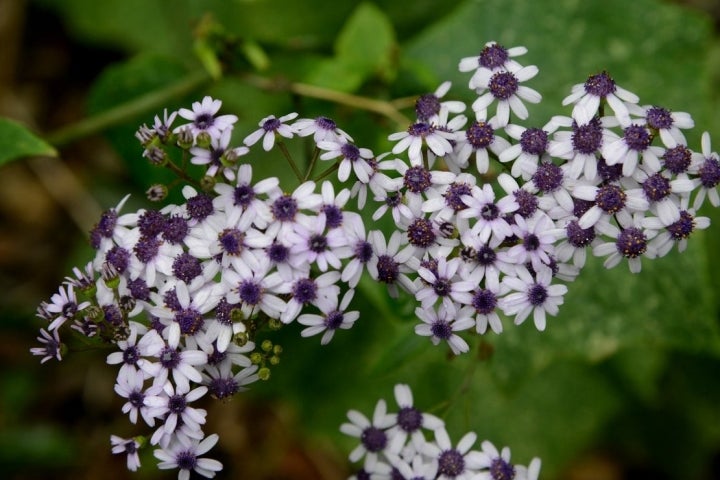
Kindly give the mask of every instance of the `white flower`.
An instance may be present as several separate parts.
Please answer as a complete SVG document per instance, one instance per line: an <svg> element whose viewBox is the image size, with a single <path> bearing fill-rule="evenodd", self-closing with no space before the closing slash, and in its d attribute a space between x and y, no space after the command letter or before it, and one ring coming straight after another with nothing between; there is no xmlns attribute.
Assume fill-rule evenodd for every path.
<svg viewBox="0 0 720 480"><path fill-rule="evenodd" d="M373 248L374 255L367 263L367 268L372 278L387 285L391 296L397 297L397 284L410 293L414 291L413 283L406 274L413 270L406 264L413 256L415 248L409 244L401 250L404 236L401 231L395 230L386 245L385 236L378 230L369 232L369 240Z"/></svg>
<svg viewBox="0 0 720 480"><path fill-rule="evenodd" d="M372 151L366 148L360 148L344 139L329 141L319 141L317 147L325 152L320 155L320 160L331 160L340 157L341 159L338 168L338 178L342 183L348 180L352 171L356 177L361 183L366 184L370 181L370 178L373 173L373 169L368 160L372 159L373 155Z"/></svg>
<svg viewBox="0 0 720 480"><path fill-rule="evenodd" d="M164 417L164 423L151 437L150 443L154 445L163 444L162 440L172 438L174 433L179 432L194 438L202 438L201 425L205 425L207 410L191 407L189 404L203 397L208 391L207 386L200 386L190 390L191 388L178 385L175 389L171 382L167 382L164 387L160 403L153 410L156 417Z"/></svg>
<svg viewBox="0 0 720 480"><path fill-rule="evenodd" d="M639 106L633 105L630 109L631 113L644 119L646 125L653 130L658 132L663 143L668 148L672 148L678 145L683 145L687 144L685 137L680 129L690 129L694 127L694 122L690 114L683 112L674 112L659 106Z"/></svg>
<svg viewBox="0 0 720 480"><path fill-rule="evenodd" d="M112 448L111 450L113 454L127 454L127 458L126 461L128 470L135 472L141 466L138 451L140 444L136 439L126 439L115 435L111 435L111 444Z"/></svg>
<svg viewBox="0 0 720 480"><path fill-rule="evenodd" d="M449 113L460 113L464 111L466 107L465 103L460 101L452 101L450 100L441 102L441 100L447 93L451 87L451 81L445 81L439 85L437 89L432 93L423 95L418 98L415 103L415 111L419 122L424 122L433 125L443 125L444 123L441 119Z"/></svg>
<svg viewBox="0 0 720 480"><path fill-rule="evenodd" d="M496 202L492 186L488 183L481 187L473 186L470 195L461 196L461 200L467 207L458 213L458 218L475 220L467 235L475 237L479 243L485 244L489 243L493 247L498 246L504 239L513 235L513 230L505 218L510 214L518 209L518 204L513 196L507 195Z"/></svg>
<svg viewBox="0 0 720 480"><path fill-rule="evenodd" d="M45 346L39 347L35 347L30 349L31 354L37 356L43 356L40 363L44 363L53 358L59 361L62 361L61 350L61 344L58 332L57 330L51 330L52 334L44 329L40 329L40 336L36 339Z"/></svg>
<svg viewBox="0 0 720 480"><path fill-rule="evenodd" d="M309 314L303 314L298 317L298 322L308 327L301 331L301 336L306 337L323 333L321 340L322 345L329 343L337 329L347 329L351 328L360 315L358 311L346 311L355 291L351 289L346 292L338 307L338 296L331 296L328 303L324 304L320 309L323 315Z"/></svg>
<svg viewBox="0 0 720 480"><path fill-rule="evenodd" d="M381 399L376 404L371 421L364 415L356 410L349 410L347 416L350 422L341 425L340 431L345 434L360 439L360 444L350 453L349 458L351 462L357 462L364 458L364 468L368 471L374 471L379 461L379 455L387 451L392 443L388 437L386 430L396 422L396 415L387 413L387 406L385 401Z"/></svg>
<svg viewBox="0 0 720 480"><path fill-rule="evenodd" d="M127 370L118 375L114 390L120 396L128 400L122 407L122 412L127 415L134 425L137 421L139 413L147 425L153 427L155 423L155 418L162 414L156 409L161 406L164 400L160 395L164 392L162 385L153 385L143 390L144 376L141 371Z"/></svg>
<svg viewBox="0 0 720 480"><path fill-rule="evenodd" d="M423 309L431 307L440 299L447 309L460 304L469 304L472 298L470 292L476 284L457 275L462 263L461 259L456 257L449 259L442 256L436 258L435 269L422 266L418 269L418 274L421 279L419 284L423 286L415 291L415 298L420 301Z"/></svg>
<svg viewBox="0 0 720 480"><path fill-rule="evenodd" d="M213 478L218 471L222 470L222 464L217 460L198 457L208 452L217 442L219 438L217 434L212 434L200 441L179 435L175 439L168 447L154 450L154 456L161 461L158 465L158 469L179 469L178 480L189 480L191 471L194 471L203 476L209 478Z"/></svg>
<svg viewBox="0 0 720 480"><path fill-rule="evenodd" d="M331 119L323 116L319 116L314 119L298 119L291 126L299 136L303 137L313 135L313 139L316 144L323 141L341 141L352 142L353 140L347 133L337 127L336 123Z"/></svg>
<svg viewBox="0 0 720 480"><path fill-rule="evenodd" d="M56 294L52 295L50 303L45 305L45 309L49 314L53 314L54 319L48 327L48 331L56 330L69 319L74 318L77 313L92 305L87 301L78 304L73 285L61 285Z"/></svg>
<svg viewBox="0 0 720 480"><path fill-rule="evenodd" d="M407 150L407 154L410 161L411 165L423 165L423 159L422 147L425 146L440 158L452 152L453 148L451 141L455 139L455 134L438 129L427 123L419 122L410 126L406 131L394 133L388 136L388 139L393 142L399 142L392 148L392 153L397 155Z"/></svg>
<svg viewBox="0 0 720 480"><path fill-rule="evenodd" d="M221 171L226 178L232 182L235 178L235 162L237 158L248 153L249 149L245 147L228 148L233 130L225 129L220 136L212 139L208 148L204 148L197 146L190 148L191 164L202 165L207 165L206 175L214 177L218 171Z"/></svg>
<svg viewBox="0 0 720 480"><path fill-rule="evenodd" d="M472 110L485 118L487 107L497 100L496 123L498 127L507 125L509 121L510 111L523 120L528 118L528 111L522 100L532 103L539 103L542 98L538 92L521 84L537 75L539 69L535 66L526 66L512 72L502 70L493 74L486 83L478 83L474 86L479 97L472 103Z"/></svg>
<svg viewBox="0 0 720 480"><path fill-rule="evenodd" d="M523 68L513 57L521 56L527 52L527 48L520 46L510 48L506 48L498 43L492 41L486 43L479 56L461 58L459 65L459 71L466 72L475 70L473 75L469 82L469 89L475 89L480 85L487 84L491 76L496 72L500 70L506 70L510 72L514 72Z"/></svg>
<svg viewBox="0 0 720 480"><path fill-rule="evenodd" d="M438 466L438 480L467 480L474 479L482 465L482 457L480 452L470 450L477 439L477 435L473 432L468 432L461 438L456 447L454 447L445 428L440 428L434 431L435 437L435 442L426 444L424 450L425 454L437 460Z"/></svg>
<svg viewBox="0 0 720 480"><path fill-rule="evenodd" d="M524 269L517 269L517 277L507 276L502 281L514 291L503 298L500 302L503 312L509 316L515 316L514 324L519 325L532 313L535 327L542 332L546 326L546 314L557 315L560 306L564 301L563 296L567 291L567 286L558 284L552 286L552 270L547 267L536 271L535 279Z"/></svg>
<svg viewBox="0 0 720 480"><path fill-rule="evenodd" d="M612 109L621 125L626 126L630 121L628 106L638 103L639 99L636 95L618 86L606 71L601 73L589 76L585 83L573 85L570 95L563 100L562 105L574 104L572 116L580 125L586 124L598 113L601 101L605 100Z"/></svg>
<svg viewBox="0 0 720 480"><path fill-rule="evenodd" d="M693 154L693 164L691 168L692 173L696 174L700 181L700 187L693 203L693 208L699 210L707 196L711 205L715 207L720 206L720 196L716 188L720 183L720 160L717 153L711 150L711 140L708 132L704 132L701 139L701 153L697 153Z"/></svg>
<svg viewBox="0 0 720 480"><path fill-rule="evenodd" d="M472 327L475 323L471 315L472 309L468 307L464 307L459 310L453 305L447 306L444 302L436 310L433 308L427 309L419 307L415 309L415 314L423 322L415 327L415 333L422 336L430 336L433 344L437 345L442 341L447 342L454 354L466 353L469 349L468 343L454 332L466 330Z"/></svg>
<svg viewBox="0 0 720 480"><path fill-rule="evenodd" d="M199 133L206 132L210 135L211 139L220 137L223 130L231 128L238 119L237 115L223 115L216 117L215 116L220 109L222 104L221 100L214 100L209 96L205 96L201 102L192 102L192 110L184 108L179 109L178 113L181 117L191 121L189 125L183 125L175 128L173 132L177 133L184 128L189 128L192 134L195 140Z"/></svg>
<svg viewBox="0 0 720 480"><path fill-rule="evenodd" d="M463 170L468 164L469 159L474 153L476 167L479 173L483 174L487 172L489 168L489 158L488 149L497 156L510 147L510 143L502 137L498 136L494 131L501 126L494 118L487 123L484 119L473 122L466 130L462 136L458 135L457 141L452 154L450 158L453 164Z"/></svg>
<svg viewBox="0 0 720 480"><path fill-rule="evenodd" d="M294 131L292 127L284 123L297 117L299 115L293 112L278 118L272 115L264 118L257 124L262 127L247 135L243 141L246 146L252 146L262 138L262 146L265 151L269 151L274 147L276 134L286 138L293 138Z"/></svg>
<svg viewBox="0 0 720 480"><path fill-rule="evenodd" d="M641 269L641 257L654 258L657 254L653 245L649 245L647 236L640 226L642 219L634 218L632 223L621 230L612 225L606 225L606 232L603 232L614 238L614 242L608 242L597 245L593 249L594 256L607 256L604 265L607 268L611 268L619 264L623 257L627 258L630 271L637 274Z"/></svg>
<svg viewBox="0 0 720 480"><path fill-rule="evenodd" d="M425 443L425 438L422 429L433 430L444 427L444 422L433 414L425 413L414 407L413 396L412 392L409 386L404 384L396 384L394 387L394 396L398 406L399 410L396 415L396 423L388 432L392 444L390 448L391 451L400 451L405 444L409 435L411 438L413 447L417 450L421 449Z"/></svg>

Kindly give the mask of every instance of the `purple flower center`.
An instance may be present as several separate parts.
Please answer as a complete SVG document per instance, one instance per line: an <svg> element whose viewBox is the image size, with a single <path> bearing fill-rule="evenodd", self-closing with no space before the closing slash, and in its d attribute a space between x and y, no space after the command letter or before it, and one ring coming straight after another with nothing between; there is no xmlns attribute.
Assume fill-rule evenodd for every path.
<svg viewBox="0 0 720 480"><path fill-rule="evenodd" d="M218 238L220 244L225 253L229 255L240 255L244 248L244 242L245 234L238 229L232 228L234 229L226 229L219 233Z"/></svg>
<svg viewBox="0 0 720 480"><path fill-rule="evenodd" d="M492 460L489 470L492 478L492 480L513 480L515 477L515 469L513 465L501 458L497 457Z"/></svg>
<svg viewBox="0 0 720 480"><path fill-rule="evenodd" d="M576 151L582 154L589 155L594 153L600 148L603 139L602 134L602 127L600 121L596 118L594 118L585 125L579 126L574 121L572 127L573 131L571 139L575 151Z"/></svg>
<svg viewBox="0 0 720 480"><path fill-rule="evenodd" d="M353 162L361 158L360 151L358 147L354 145L349 143L344 143L341 148L341 153L343 157Z"/></svg>
<svg viewBox="0 0 720 480"><path fill-rule="evenodd" d="M234 204L242 207L247 208L254 199L256 195L252 186L248 184L243 184L237 186L234 190Z"/></svg>
<svg viewBox="0 0 720 480"><path fill-rule="evenodd" d="M133 249L136 256L142 263L147 263L154 259L158 254L160 245L162 241L155 237L141 237L136 244Z"/></svg>
<svg viewBox="0 0 720 480"><path fill-rule="evenodd" d="M188 253L184 252L176 257L173 262L172 269L175 276L186 283L190 283L193 279L202 274L202 266L200 260Z"/></svg>
<svg viewBox="0 0 720 480"><path fill-rule="evenodd" d="M660 107L651 107L647 112L646 117L647 123L650 128L657 130L670 128L674 122L671 115L671 112L664 108Z"/></svg>
<svg viewBox="0 0 720 480"><path fill-rule="evenodd" d="M138 390L133 390L128 396L128 401L135 409L139 409L144 407L144 402L145 396L143 392Z"/></svg>
<svg viewBox="0 0 720 480"><path fill-rule="evenodd" d="M619 180L622 176L622 164L618 163L613 165L608 165L605 160L601 155L597 161L597 171L600 176L603 180L607 182L611 182Z"/></svg>
<svg viewBox="0 0 720 480"><path fill-rule="evenodd" d="M494 264L497 258L497 254L492 248L487 245L484 245L478 249L476 254L475 259L479 264L487 267Z"/></svg>
<svg viewBox="0 0 720 480"><path fill-rule="evenodd" d="M435 242L436 236L435 231L434 233L432 223L430 220L422 218L417 218L408 226L407 231L408 240L411 245L421 248L428 248Z"/></svg>
<svg viewBox="0 0 720 480"><path fill-rule="evenodd" d="M197 462L197 456L193 452L188 450L189 451L182 451L176 454L176 462L180 470L187 470L189 471L195 469Z"/></svg>
<svg viewBox="0 0 720 480"><path fill-rule="evenodd" d="M212 126L214 122L214 119L212 115L208 113L202 113L196 116L193 123L197 129L201 130L205 130Z"/></svg>
<svg viewBox="0 0 720 480"><path fill-rule="evenodd" d="M123 317L122 313L117 305L113 304L109 304L102 307L103 312L105 321L112 325L116 327L123 325Z"/></svg>
<svg viewBox="0 0 720 480"><path fill-rule="evenodd" d="M163 233L163 238L173 245L181 244L187 235L189 228L187 220L179 215L173 215L166 221Z"/></svg>
<svg viewBox="0 0 720 480"><path fill-rule="evenodd" d="M497 297L493 292L487 289L480 289L473 294L472 305L479 314L487 315L493 312L497 305Z"/></svg>
<svg viewBox="0 0 720 480"><path fill-rule="evenodd" d="M325 214L326 220L326 225L328 229L332 229L337 228L341 226L343 221L343 213L341 209L336 206L332 204L326 204L321 207L321 212Z"/></svg>
<svg viewBox="0 0 720 480"><path fill-rule="evenodd" d="M186 409L187 403L184 395L176 394L168 399L168 408L171 413L180 414Z"/></svg>
<svg viewBox="0 0 720 480"><path fill-rule="evenodd" d="M314 280L310 278L298 279L293 285L292 292L293 299L302 304L307 304L313 301L317 298L317 293L318 287Z"/></svg>
<svg viewBox="0 0 720 480"><path fill-rule="evenodd" d="M165 225L165 218L163 214L156 210L146 210L138 219L138 227L142 235L146 237L152 237L158 235L163 232Z"/></svg>
<svg viewBox="0 0 720 480"><path fill-rule="evenodd" d="M666 198L671 192L671 188L670 181L664 177L660 173L656 173L645 180L642 184L642 189L649 201L656 202Z"/></svg>
<svg viewBox="0 0 720 480"><path fill-rule="evenodd" d="M494 141L494 128L488 123L479 121L475 121L466 131L466 137L469 144L476 150L488 147Z"/></svg>
<svg viewBox="0 0 720 480"><path fill-rule="evenodd" d="M277 264L285 263L288 260L290 252L288 247L274 241L266 250L267 254L271 261Z"/></svg>
<svg viewBox="0 0 720 480"><path fill-rule="evenodd" d="M554 192L561 187L563 180L563 174L562 170L559 166L549 162L543 162L538 165L537 171L532 175L532 180L534 184L541 192L546 193Z"/></svg>
<svg viewBox="0 0 720 480"><path fill-rule="evenodd" d="M203 326L204 322L203 316L198 311L193 308L187 308L176 312L174 319L179 324L181 333L184 335L193 335Z"/></svg>
<svg viewBox="0 0 720 480"><path fill-rule="evenodd" d="M540 241L537 235L531 233L525 236L523 240L523 244L524 248L528 251L533 251L537 250L540 246Z"/></svg>
<svg viewBox="0 0 720 480"><path fill-rule="evenodd" d="M631 150L639 151L643 151L647 149L651 143L652 137L645 127L633 124L624 129L624 136L623 138L625 142Z"/></svg>
<svg viewBox="0 0 720 480"><path fill-rule="evenodd" d="M70 300L63 305L61 309L61 313L63 317L68 318L72 318L77 312L77 304L73 301Z"/></svg>
<svg viewBox="0 0 720 480"><path fill-rule="evenodd" d="M364 429L360 438L362 443L369 452L378 452L383 450L387 444L387 437L384 431L373 426L371 426Z"/></svg>
<svg viewBox="0 0 720 480"><path fill-rule="evenodd" d="M251 279L247 279L240 282L238 289L239 296L242 302L248 305L254 306L260 303L262 296L262 289L260 285Z"/></svg>
<svg viewBox="0 0 720 480"><path fill-rule="evenodd" d="M320 116L315 119L315 123L318 128L322 130L329 131L334 131L337 127L336 123L332 119L322 116Z"/></svg>
<svg viewBox="0 0 720 480"><path fill-rule="evenodd" d="M358 259L361 263L365 264L372 258L373 252L372 246L369 242L361 240L357 242L353 250L354 257Z"/></svg>
<svg viewBox="0 0 720 480"><path fill-rule="evenodd" d="M522 189L518 189L512 193L519 207L516 213L520 215L524 218L529 218L533 216L537 210L539 201L536 195Z"/></svg>
<svg viewBox="0 0 720 480"><path fill-rule="evenodd" d="M446 297L451 293L452 289L452 282L446 278L441 277L436 279L432 286L433 290L438 297Z"/></svg>
<svg viewBox="0 0 720 480"><path fill-rule="evenodd" d="M608 214L614 214L621 210L625 206L626 194L618 185L612 184L607 184L602 186L597 190L595 198L595 204Z"/></svg>
<svg viewBox="0 0 720 480"><path fill-rule="evenodd" d="M440 453L438 460L438 473L446 476L452 478L459 476L464 471L465 465L465 461L461 453L454 449L449 449Z"/></svg>
<svg viewBox="0 0 720 480"><path fill-rule="evenodd" d="M415 109L418 119L425 122L440 112L441 104L438 97L433 94L426 94L419 97L415 104Z"/></svg>
<svg viewBox="0 0 720 480"><path fill-rule="evenodd" d="M594 201L585 200L581 199L573 198L573 215L578 218L582 217L587 211L595 205Z"/></svg>
<svg viewBox="0 0 720 480"><path fill-rule="evenodd" d="M176 368L180 363L181 358L179 352L175 349L169 347L165 347L161 352L159 358L160 363L164 368L168 370L172 370Z"/></svg>
<svg viewBox="0 0 720 480"><path fill-rule="evenodd" d="M434 133L435 129L430 125L422 122L418 122L408 127L407 131L410 136L419 137L423 138L433 133Z"/></svg>
<svg viewBox="0 0 720 480"><path fill-rule="evenodd" d="M308 242L308 246L311 251L315 253L319 254L328 250L328 241L326 236L319 234L314 234L309 238Z"/></svg>
<svg viewBox="0 0 720 480"><path fill-rule="evenodd" d="M720 164L717 159L712 157L710 158L706 158L704 163L699 169L699 173L702 186L707 189L715 188L720 182Z"/></svg>
<svg viewBox="0 0 720 480"><path fill-rule="evenodd" d="M509 56L506 48L498 44L493 44L484 47L479 56L478 62L480 66L492 70L502 67L509 58Z"/></svg>
<svg viewBox="0 0 720 480"><path fill-rule="evenodd" d="M643 254L647 249L647 238L640 228L631 227L622 231L619 235L616 241L616 248L619 253L628 258L635 258Z"/></svg>
<svg viewBox="0 0 720 480"><path fill-rule="evenodd" d="M548 293L546 287L540 284L534 284L529 288L528 293L528 299L529 303L535 307L538 307L544 304L548 297Z"/></svg>
<svg viewBox="0 0 720 480"><path fill-rule="evenodd" d="M419 194L423 192L431 186L431 175L429 171L420 166L415 166L408 169L405 173L403 181L406 188L408 188L411 192Z"/></svg>
<svg viewBox="0 0 720 480"><path fill-rule="evenodd" d="M173 288L167 291L166 291L163 297L163 302L166 307L173 311L179 311L183 308L179 301L175 288Z"/></svg>
<svg viewBox="0 0 720 480"><path fill-rule="evenodd" d="M462 200L462 196L470 195L472 190L470 185L466 183L461 183L455 182L451 184L443 195L446 205L451 208L456 212L467 208L467 206Z"/></svg>
<svg viewBox="0 0 720 480"><path fill-rule="evenodd" d="M487 204L483 205L480 211L480 215L484 220L489 221L495 220L499 217L500 211L496 204L492 203Z"/></svg>
<svg viewBox="0 0 720 480"><path fill-rule="evenodd" d="M199 194L188 199L186 203L186 206L188 214L192 219L199 221L203 220L213 213L214 210L212 198L210 196L203 194Z"/></svg>
<svg viewBox="0 0 720 480"><path fill-rule="evenodd" d="M688 212L683 209L680 213L680 219L666 227L671 237L677 241L688 238L694 230L695 224L694 217Z"/></svg>
<svg viewBox="0 0 720 480"><path fill-rule="evenodd" d="M140 356L139 352L136 346L132 345L127 347L123 352L123 363L129 365L136 365L138 360L139 360Z"/></svg>
<svg viewBox="0 0 720 480"><path fill-rule="evenodd" d="M386 255L379 255L377 264L378 276L378 280L384 283L390 284L395 282L397 280L399 273L399 266L392 256Z"/></svg>
<svg viewBox="0 0 720 480"><path fill-rule="evenodd" d="M226 298L222 298L218 303L215 309L215 315L217 320L221 323L225 325L232 325L232 310L238 307L236 304L229 303Z"/></svg>
<svg viewBox="0 0 720 480"><path fill-rule="evenodd" d="M283 195L276 199L271 206L271 210L275 219L281 222L288 222L294 220L298 210L297 202L291 195Z"/></svg>
<svg viewBox="0 0 720 480"><path fill-rule="evenodd" d="M215 378L210 381L208 387L210 393L214 398L223 399L231 397L240 390L237 382L234 378L230 377L228 378Z"/></svg>
<svg viewBox="0 0 720 480"><path fill-rule="evenodd" d="M501 100L506 100L512 96L517 92L519 85L518 79L510 72L501 71L492 76L489 83L489 90L494 97Z"/></svg>
<svg viewBox="0 0 720 480"><path fill-rule="evenodd" d="M595 237L595 232L594 228L583 229L579 226L578 221L574 220L567 224L566 229L566 235L570 244L576 248L582 248L591 244Z"/></svg>
<svg viewBox="0 0 720 480"><path fill-rule="evenodd" d="M344 315L342 311L335 310L327 314L324 320L324 326L329 330L335 330L339 328L342 324L344 319Z"/></svg>
<svg viewBox="0 0 720 480"><path fill-rule="evenodd" d="M273 117L268 119L263 122L262 129L266 131L267 132L273 132L279 129L281 125L281 123L279 119Z"/></svg>
<svg viewBox="0 0 720 480"><path fill-rule="evenodd" d="M683 145L678 145L672 148L667 149L663 156L664 164L665 168L673 174L677 175L686 172L691 163L692 153L690 149Z"/></svg>
<svg viewBox="0 0 720 480"><path fill-rule="evenodd" d="M531 155L541 155L545 152L548 145L548 133L539 128L528 128L521 134L520 143L522 151Z"/></svg>
<svg viewBox="0 0 720 480"><path fill-rule="evenodd" d="M587 93L595 96L603 98L615 92L616 86L614 81L607 72L601 72L601 73L589 76L583 87Z"/></svg>
<svg viewBox="0 0 720 480"><path fill-rule="evenodd" d="M452 335L452 328L449 323L445 320L438 319L432 323L431 327L431 331L434 336L440 339L444 340L448 340Z"/></svg>

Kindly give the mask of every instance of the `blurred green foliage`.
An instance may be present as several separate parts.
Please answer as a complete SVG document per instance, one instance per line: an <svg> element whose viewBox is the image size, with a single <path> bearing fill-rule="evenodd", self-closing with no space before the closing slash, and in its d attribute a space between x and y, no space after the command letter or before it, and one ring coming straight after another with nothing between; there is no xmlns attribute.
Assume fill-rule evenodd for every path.
<svg viewBox="0 0 720 480"><path fill-rule="evenodd" d="M249 396L291 402L309 435L330 437L349 452L352 442L337 431L350 407L369 413L379 396L392 402L392 384L400 382L411 384L418 404L444 416L455 439L470 429L499 446L510 445L514 459L524 464L536 455L543 458L543 479L554 478L580 457L595 452L610 452L629 465L642 465L676 479L707 478L712 458L720 453L720 327L718 323L720 215L708 231L694 235L688 251L644 264L642 273L634 277L623 266L607 272L598 261L590 261L577 282L573 283L558 317L549 319L547 332L537 332L530 323L476 341L475 352L454 359L413 333L413 307L408 299L390 300L375 283L363 282L355 302L363 314L354 329L337 334L331 344L321 348L315 338L301 340L297 326L287 327L272 339L284 347L283 360L268 383L255 385ZM193 53L203 19L213 18L239 46L258 46L269 63L262 71L253 71L251 55L220 78L164 106L172 110L208 94L224 100L223 112L238 113L237 140L253 130L262 117L296 111L302 116L322 114L332 117L361 144L380 152L388 148L387 134L404 127L384 117L283 90L285 82L298 82L385 100L433 91L442 80L453 79L452 95L468 100L467 75L456 71L459 58L477 55L486 41L495 40L507 46L525 45L530 52L519 61L541 68L531 85L545 96L524 125L541 126L553 115L570 113L559 104L573 84L582 82L586 76L607 69L621 86L638 94L643 102L692 113L698 127L688 137L696 149L702 129L718 135L717 40L708 17L660 0L552 1L497 0L434 2L327 2L323 0L175 0L35 0L58 14L78 41L123 50L128 59L108 68L97 80L87 98L88 115L98 114L149 92L166 88L204 67ZM132 134L141 122L150 122L159 109L130 118L106 132L108 139L125 160L140 193L150 182L168 180L144 162ZM251 156L255 177L286 174L280 157ZM278 92L257 88L246 75L259 75L278 83ZM54 440L52 431L33 454L38 457Z"/></svg>

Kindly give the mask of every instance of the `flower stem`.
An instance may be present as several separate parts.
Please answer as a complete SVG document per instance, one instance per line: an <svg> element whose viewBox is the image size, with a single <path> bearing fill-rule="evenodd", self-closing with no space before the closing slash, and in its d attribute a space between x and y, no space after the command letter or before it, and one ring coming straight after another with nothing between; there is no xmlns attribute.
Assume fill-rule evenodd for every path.
<svg viewBox="0 0 720 480"><path fill-rule="evenodd" d="M286 159L290 165L291 168L299 181L303 183L303 176L294 160L290 154L284 142L279 139L276 143Z"/></svg>

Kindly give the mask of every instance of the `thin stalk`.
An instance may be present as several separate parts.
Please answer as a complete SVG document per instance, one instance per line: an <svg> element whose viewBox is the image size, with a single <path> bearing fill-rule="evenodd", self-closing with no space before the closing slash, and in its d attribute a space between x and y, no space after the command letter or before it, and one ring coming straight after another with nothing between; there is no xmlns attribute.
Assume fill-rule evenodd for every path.
<svg viewBox="0 0 720 480"><path fill-rule="evenodd" d="M292 157L289 152L284 142L278 140L276 143L290 165L291 168L299 181L302 182L304 178L297 165Z"/></svg>

